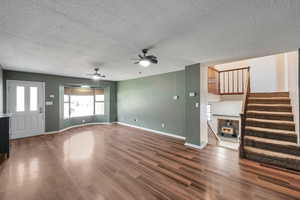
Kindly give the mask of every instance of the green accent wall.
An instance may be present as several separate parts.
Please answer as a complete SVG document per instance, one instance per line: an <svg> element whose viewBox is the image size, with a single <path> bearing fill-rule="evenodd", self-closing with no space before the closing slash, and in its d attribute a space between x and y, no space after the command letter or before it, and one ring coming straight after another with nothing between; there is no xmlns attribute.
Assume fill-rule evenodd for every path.
<svg viewBox="0 0 300 200"><path fill-rule="evenodd" d="M117 103L118 107L118 121L133 125L173 134L185 137L185 106L186 102L185 95L185 70L136 79L123 81L118 82ZM172 99L174 96L178 96L177 100ZM165 124L165 128L161 127L163 122Z"/></svg>
<svg viewBox="0 0 300 200"><path fill-rule="evenodd" d="M117 82L111 81L95 81L88 79L68 77L51 75L34 73L22 72L5 70L3 71L4 99L4 112L6 112L6 80L34 81L41 82L45 82L45 101L53 101L53 105L49 106L45 106L45 126L46 132L55 131L74 125L85 123L98 122L113 122L117 121L117 113L116 98ZM93 87L100 87L105 89L105 115L101 116L94 116L73 118L68 120L63 120L63 90L64 86L73 85L83 85L81 84L89 85ZM48 96L52 94L55 95L54 100Z"/></svg>
<svg viewBox="0 0 300 200"><path fill-rule="evenodd" d="M196 145L200 145L200 68L200 64L194 64L196 65L187 66L185 70L163 74L131 80L122 81L118 82L117 100L118 116L118 121L123 123L173 134L180 136L186 137L186 142ZM191 91L197 94L193 97L188 96ZM179 96L178 100L173 99L174 96ZM196 109L196 103L199 103L199 107ZM161 127L164 122L165 128Z"/></svg>
<svg viewBox="0 0 300 200"><path fill-rule="evenodd" d="M186 142L189 143L196 145L200 145L200 70L200 64L193 64L195 65L186 66L185 70L186 80L186 119L185 117L186 123L185 122L186 127ZM189 92L195 93L195 96L189 96ZM196 107L196 103L198 103L199 105L198 107Z"/></svg>
<svg viewBox="0 0 300 200"><path fill-rule="evenodd" d="M133 125L186 137L186 142L196 145L200 145L200 109L195 107L195 103L200 103L200 64L186 66L185 70L163 74L136 79L116 82L112 81L95 81L87 79L59 76L43 74L3 70L4 99L4 112L6 112L6 80L36 81L45 82L45 101L53 101L53 105L49 106L45 106L46 132L55 131L74 125L92 122L113 122L118 121ZM63 95L65 86L76 85L83 85L104 88L105 92L105 115L73 118L68 120L63 120ZM195 92L196 96L192 97L188 96L190 92ZM48 97L52 94L56 95L54 99ZM179 96L176 101L173 96Z"/></svg>
<svg viewBox="0 0 300 200"><path fill-rule="evenodd" d="M0 66L0 114L4 113L3 112L3 70L1 64Z"/></svg>

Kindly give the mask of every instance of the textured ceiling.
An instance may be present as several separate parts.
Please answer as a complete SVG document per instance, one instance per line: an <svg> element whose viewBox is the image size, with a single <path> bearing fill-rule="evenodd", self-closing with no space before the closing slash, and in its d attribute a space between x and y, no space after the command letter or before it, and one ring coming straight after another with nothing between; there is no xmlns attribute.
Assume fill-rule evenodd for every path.
<svg viewBox="0 0 300 200"><path fill-rule="evenodd" d="M122 80L179 70L190 64L196 63L264 55L292 50L296 50L300 45L300 1L295 0L140 0L0 0L0 63L7 69L63 75L81 77L86 77L86 73L91 73L95 65L103 62L102 70L110 80ZM144 68L133 64L131 58L135 58L142 48L153 46L152 53L159 57L159 64Z"/></svg>

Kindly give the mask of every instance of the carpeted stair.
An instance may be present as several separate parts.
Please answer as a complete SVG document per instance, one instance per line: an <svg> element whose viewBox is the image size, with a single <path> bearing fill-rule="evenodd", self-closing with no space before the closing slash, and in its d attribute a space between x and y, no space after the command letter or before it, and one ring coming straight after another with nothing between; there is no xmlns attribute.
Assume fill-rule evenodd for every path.
<svg viewBox="0 0 300 200"><path fill-rule="evenodd" d="M297 136L295 132L295 124L293 120L292 108L290 103L289 92L276 92L274 93L250 93L248 99L244 136L244 152L246 158L260 162L294 170L300 170L300 149L297 143Z"/></svg>

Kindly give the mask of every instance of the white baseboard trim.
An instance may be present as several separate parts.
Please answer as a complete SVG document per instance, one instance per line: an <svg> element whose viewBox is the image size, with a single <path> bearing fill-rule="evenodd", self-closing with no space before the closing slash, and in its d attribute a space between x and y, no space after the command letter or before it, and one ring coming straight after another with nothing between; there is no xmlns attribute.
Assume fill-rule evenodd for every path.
<svg viewBox="0 0 300 200"><path fill-rule="evenodd" d="M184 145L192 148L198 149L202 149L208 144L206 143L202 143L201 145L197 145L189 143L186 142Z"/></svg>
<svg viewBox="0 0 300 200"><path fill-rule="evenodd" d="M80 127L92 125L110 125L113 123L107 122L93 122L91 123L87 123L75 125L67 127L63 129L57 130L59 131L53 131L43 133L46 134L44 135L51 134L60 133L70 129Z"/></svg>
<svg viewBox="0 0 300 200"><path fill-rule="evenodd" d="M118 124L130 127L139 129L147 131L158 134L171 137L183 140L187 139L185 137L176 135L171 133L168 133L160 131L155 130L142 127L129 124L122 122L117 122Z"/></svg>

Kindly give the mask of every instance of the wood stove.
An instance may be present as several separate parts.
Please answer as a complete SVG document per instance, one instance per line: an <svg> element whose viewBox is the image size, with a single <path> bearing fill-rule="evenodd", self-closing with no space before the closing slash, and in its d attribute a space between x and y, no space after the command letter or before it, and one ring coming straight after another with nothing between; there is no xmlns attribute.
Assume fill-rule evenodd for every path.
<svg viewBox="0 0 300 200"><path fill-rule="evenodd" d="M237 138L239 134L239 122L238 120L224 119L218 119L218 134L221 136L226 137L230 137Z"/></svg>

